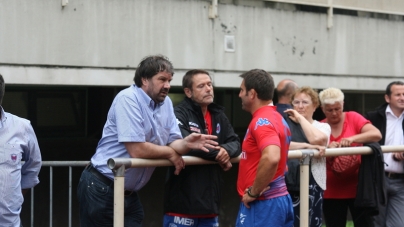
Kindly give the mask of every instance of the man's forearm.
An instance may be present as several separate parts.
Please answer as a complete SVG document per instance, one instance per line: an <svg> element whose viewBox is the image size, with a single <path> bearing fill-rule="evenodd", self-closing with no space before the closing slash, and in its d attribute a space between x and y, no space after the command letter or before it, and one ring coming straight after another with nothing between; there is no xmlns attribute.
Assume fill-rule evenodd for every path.
<svg viewBox="0 0 404 227"><path fill-rule="evenodd" d="M127 142L125 143L124 143L127 150L131 157L136 158L146 158L157 159L161 158L162 159L166 159L168 158L175 152L171 147L162 145L156 145L152 143L146 142Z"/></svg>
<svg viewBox="0 0 404 227"><path fill-rule="evenodd" d="M272 166L268 164L262 164L267 166L262 167L257 170L257 174L253 184L252 186L251 193L255 195L258 194L259 194L268 186L275 174L276 173L277 165L272 165ZM261 166L261 161L260 164Z"/></svg>
<svg viewBox="0 0 404 227"><path fill-rule="evenodd" d="M187 153L191 150L186 146L186 141L183 139L179 139L181 140L176 140L169 144L169 148L170 147L175 150L178 154L182 155Z"/></svg>
<svg viewBox="0 0 404 227"><path fill-rule="evenodd" d="M267 146L262 153L262 156L258 165L256 177L253 184L251 191L254 194L260 194L269 184L275 175L277 169L280 156L279 157L275 154L278 153L278 155L280 151L269 151L269 149Z"/></svg>

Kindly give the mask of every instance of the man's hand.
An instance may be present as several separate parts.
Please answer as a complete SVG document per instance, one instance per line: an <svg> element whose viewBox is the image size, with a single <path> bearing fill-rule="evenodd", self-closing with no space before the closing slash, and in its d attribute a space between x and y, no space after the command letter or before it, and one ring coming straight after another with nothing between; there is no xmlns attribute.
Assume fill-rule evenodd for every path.
<svg viewBox="0 0 404 227"><path fill-rule="evenodd" d="M218 142L214 141L218 137L213 135L200 134L196 133L192 133L183 139L186 143L186 146L190 149L197 149L202 150L206 152L209 152L208 148L220 150L220 147L218 147Z"/></svg>
<svg viewBox="0 0 404 227"><path fill-rule="evenodd" d="M220 149L215 159L217 161L224 171L229 171L227 170L231 169L232 165L230 161L230 156L229 156L227 151L222 147L220 147Z"/></svg>
<svg viewBox="0 0 404 227"><path fill-rule="evenodd" d="M227 171L231 169L232 168L232 164L229 160L228 162L221 164L223 163L219 163L219 164L224 171Z"/></svg>
<svg viewBox="0 0 404 227"><path fill-rule="evenodd" d="M249 204L247 203L249 203L257 199L258 198L251 197L248 193L249 188L246 188L244 192L244 194L242 198L242 201L247 208L250 208ZM261 196L263 192L264 192L270 189L270 186L268 186L264 188L259 194L259 196ZM254 194L252 191L252 190L251 188L251 193Z"/></svg>
<svg viewBox="0 0 404 227"><path fill-rule="evenodd" d="M229 156L227 151L222 147L220 147L219 151L215 159L218 162L222 164L226 163L230 160L230 156Z"/></svg>
<svg viewBox="0 0 404 227"><path fill-rule="evenodd" d="M185 163L182 157L178 153L173 150L173 151L169 158L167 159L171 162L172 162L175 167L175 171L174 173L175 175L179 175L180 171L185 168Z"/></svg>
<svg viewBox="0 0 404 227"><path fill-rule="evenodd" d="M395 153L393 154L393 158L398 161L403 161L404 159L404 153L400 152L402 153Z"/></svg>
<svg viewBox="0 0 404 227"><path fill-rule="evenodd" d="M249 203L257 199L252 197L251 197L247 194L247 190L248 190L247 188L242 198L242 201L244 205L248 208L250 208Z"/></svg>

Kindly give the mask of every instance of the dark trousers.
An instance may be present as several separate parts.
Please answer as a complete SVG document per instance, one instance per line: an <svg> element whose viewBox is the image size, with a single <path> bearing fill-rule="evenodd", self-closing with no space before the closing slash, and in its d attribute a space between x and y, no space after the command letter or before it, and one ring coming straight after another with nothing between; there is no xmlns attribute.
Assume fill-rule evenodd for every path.
<svg viewBox="0 0 404 227"><path fill-rule="evenodd" d="M362 210L354 207L354 203L355 199L323 199L323 209L325 221L327 227L345 227L347 220L347 212L349 208L355 227L374 227L372 217Z"/></svg>
<svg viewBox="0 0 404 227"><path fill-rule="evenodd" d="M90 167L86 167L82 174L78 185L77 192L79 204L80 223L81 227L112 227L113 223L114 189L112 180L108 185L105 181L101 180L88 170L88 168L92 168L90 164ZM134 192L124 198L124 227L140 227L144 216L143 208L137 193Z"/></svg>
<svg viewBox="0 0 404 227"><path fill-rule="evenodd" d="M375 222L375 226L380 227L387 227L404 226L404 216L403 218L404 210L404 191L403 193L404 185L404 178L391 178L385 177L385 188L387 192L387 204L379 206L379 215L373 217Z"/></svg>

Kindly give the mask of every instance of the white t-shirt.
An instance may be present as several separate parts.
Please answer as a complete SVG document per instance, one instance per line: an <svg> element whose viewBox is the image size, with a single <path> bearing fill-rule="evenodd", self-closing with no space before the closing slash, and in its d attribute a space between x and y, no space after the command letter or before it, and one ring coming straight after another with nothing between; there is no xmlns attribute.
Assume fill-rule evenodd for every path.
<svg viewBox="0 0 404 227"><path fill-rule="evenodd" d="M326 189L326 160L325 156L320 158L312 158L311 161L311 171L313 175L313 177L318 185L324 190ZM312 124L313 126L321 131L326 135L328 139L327 144L328 145L331 132L331 128L329 124L327 123L317 122L319 121L314 120Z"/></svg>

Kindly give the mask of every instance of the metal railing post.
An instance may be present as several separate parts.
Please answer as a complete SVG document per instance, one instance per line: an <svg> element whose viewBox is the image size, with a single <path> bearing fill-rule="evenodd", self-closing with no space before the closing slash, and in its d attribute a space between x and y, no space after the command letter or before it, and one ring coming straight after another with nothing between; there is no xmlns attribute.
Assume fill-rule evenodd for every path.
<svg viewBox="0 0 404 227"><path fill-rule="evenodd" d="M52 227L53 225L53 168L54 167L50 166L50 186L49 201L50 199L49 204L49 227Z"/></svg>
<svg viewBox="0 0 404 227"><path fill-rule="evenodd" d="M123 165L117 169L113 171L114 173L114 217L113 219L114 223L114 227L123 227L124 225L124 183L125 177L124 179L125 171L125 166Z"/></svg>
<svg viewBox="0 0 404 227"><path fill-rule="evenodd" d="M309 171L310 160L311 158L314 154L313 150L301 150L302 154L302 158L300 160L300 227L305 227L309 226L309 173L310 169Z"/></svg>
<svg viewBox="0 0 404 227"><path fill-rule="evenodd" d="M31 213L30 226L33 227L34 225L34 188L32 188L31 191L31 205L30 203L31 210L30 215Z"/></svg>
<svg viewBox="0 0 404 227"><path fill-rule="evenodd" d="M69 166L69 191L68 212L69 212L68 215L68 227L71 227L72 225L72 168L73 167Z"/></svg>

